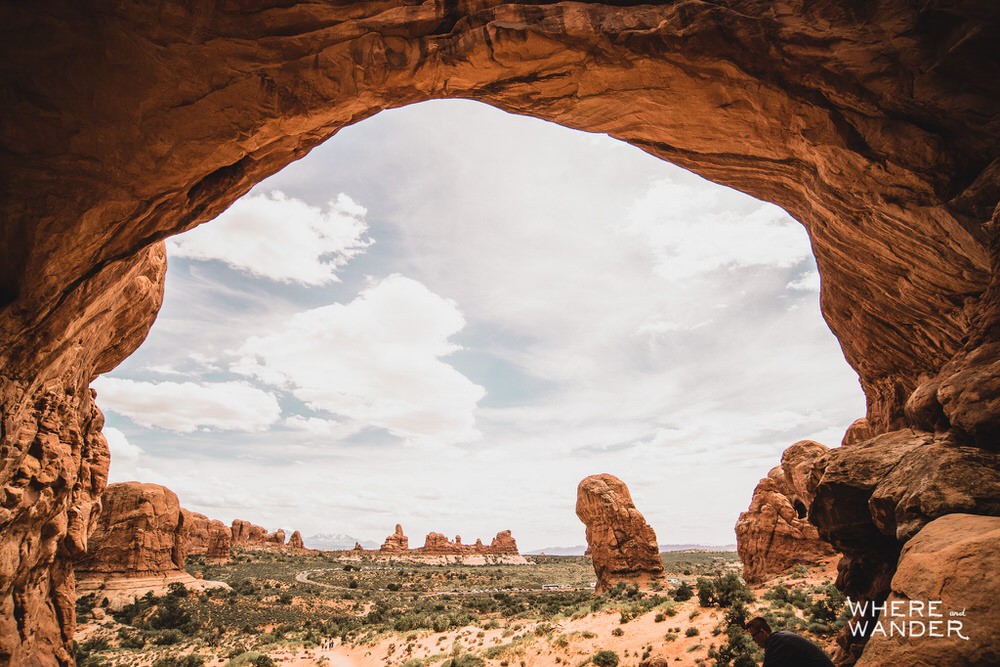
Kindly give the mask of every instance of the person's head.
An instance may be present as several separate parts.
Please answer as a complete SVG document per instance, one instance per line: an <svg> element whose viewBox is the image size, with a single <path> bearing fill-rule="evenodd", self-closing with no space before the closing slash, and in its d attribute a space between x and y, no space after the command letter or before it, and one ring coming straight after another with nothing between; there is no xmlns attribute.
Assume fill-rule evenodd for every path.
<svg viewBox="0 0 1000 667"><path fill-rule="evenodd" d="M767 621L761 617L755 617L747 622L744 628L758 646L764 647L767 639L771 633L771 629Z"/></svg>

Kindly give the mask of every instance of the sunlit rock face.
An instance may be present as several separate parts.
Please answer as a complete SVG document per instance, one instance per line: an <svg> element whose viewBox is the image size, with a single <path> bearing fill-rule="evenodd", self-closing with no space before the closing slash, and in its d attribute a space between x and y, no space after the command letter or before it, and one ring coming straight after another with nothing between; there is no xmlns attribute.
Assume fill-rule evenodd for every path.
<svg viewBox="0 0 1000 667"><path fill-rule="evenodd" d="M110 484L101 497L101 508L87 546L87 553L76 564L77 594L96 594L95 603L116 610L150 592L165 594L170 584L178 583L196 590L219 587L229 588L225 584L194 579L184 568L190 545L190 528L188 521L196 516L180 507L176 494L161 485L133 482ZM200 526L195 526L195 533L200 532Z"/></svg>
<svg viewBox="0 0 1000 667"><path fill-rule="evenodd" d="M431 98L466 97L585 130L608 133L698 173L784 207L807 227L822 278L822 311L867 394L870 436L906 428L951 434L961 445L995 448L1000 439L1000 285L995 268L1000 245L990 220L1000 192L1000 129L994 121L1000 83L994 55L1000 32L992 3L951 6L895 0L865 2L732 0L638 5L373 2L263 5L236 0L227 4L122 4L92 12L78 3L6 3L0 10L6 45L0 71L6 95L0 134L0 424L0 567L0 662L67 664L72 620L70 559L83 551L88 512L106 481L106 449L88 384L127 356L142 340L160 304L164 266L161 239L212 218L248 189L350 123L385 109Z"/></svg>
<svg viewBox="0 0 1000 667"><path fill-rule="evenodd" d="M887 600L887 611L881 614L882 631L873 632L858 667L895 667L899 665L1000 665L1000 649L996 642L996 628L1000 627L1000 608L996 605L995 591L982 585L983 581L995 578L1000 570L1000 517L953 513L935 520L925 526L905 545L891 584L891 593Z"/></svg>
<svg viewBox="0 0 1000 667"><path fill-rule="evenodd" d="M655 533L636 507L625 482L610 474L600 474L587 477L581 481L577 491L576 514L586 527L586 538L597 578L596 593L606 592L617 582L642 583L662 577L664 572Z"/></svg>
<svg viewBox="0 0 1000 667"><path fill-rule="evenodd" d="M833 547L819 538L817 529L808 521L808 513L812 500L809 483L815 461L830 450L822 444L812 441L802 441L792 445L783 452L780 466L774 467L755 489L748 510L740 515L735 528L738 552L743 565L743 576L749 583L759 583L798 564L812 564L834 555Z"/></svg>
<svg viewBox="0 0 1000 667"><path fill-rule="evenodd" d="M230 527L217 520L212 520L200 513L193 512L183 509L186 540L186 551L188 556L203 555L207 562L218 564L228 562L231 556L232 533Z"/></svg>
<svg viewBox="0 0 1000 667"><path fill-rule="evenodd" d="M859 444L832 450L816 462L810 483L814 496L808 519L818 527L820 535L845 556L840 560L837 586L852 598L880 603L886 600L895 585L894 575L901 550L910 549L909 542L921 535L926 526L937 519L967 513L994 516L1000 515L1000 454L965 444L951 433L936 434L908 429L888 433ZM845 631L839 639L846 657L857 657L865 637ZM974 584L987 596L997 594L995 578L987 577ZM948 533L956 537L968 522L959 522ZM960 643L955 648L972 650L972 644ZM909 664L901 656L896 664Z"/></svg>

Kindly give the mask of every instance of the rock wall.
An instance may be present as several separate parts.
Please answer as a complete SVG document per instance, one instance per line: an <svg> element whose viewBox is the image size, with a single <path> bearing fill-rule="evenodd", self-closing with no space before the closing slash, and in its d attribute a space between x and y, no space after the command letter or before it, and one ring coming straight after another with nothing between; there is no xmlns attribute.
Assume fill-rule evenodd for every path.
<svg viewBox="0 0 1000 667"><path fill-rule="evenodd" d="M203 514L192 512L182 508L186 530L187 555L204 555L207 562L219 564L227 562L231 559L232 530L220 521L210 519Z"/></svg>
<svg viewBox="0 0 1000 667"><path fill-rule="evenodd" d="M240 519L236 519L232 522L231 529L231 537L233 546L246 546L265 543L267 538L268 533L266 529L262 527Z"/></svg>
<svg viewBox="0 0 1000 667"><path fill-rule="evenodd" d="M808 512L813 498L808 486L815 461L830 449L815 441L800 441L787 448L782 454L780 466L774 467L755 489L748 510L740 515L735 528L738 552L743 565L743 575L748 583L760 583L798 564L811 564L834 555L833 547L820 539L816 528L808 521Z"/></svg>
<svg viewBox="0 0 1000 667"><path fill-rule="evenodd" d="M576 514L586 526L586 537L597 578L596 593L605 592L618 581L637 582L663 577L663 567L655 534L635 505L627 487L620 479L608 474L601 474L585 478L579 485L577 493Z"/></svg>
<svg viewBox="0 0 1000 667"><path fill-rule="evenodd" d="M90 537L86 555L78 562L76 570L81 580L92 574L112 574L140 576L183 570L187 551L185 513L181 508L176 494L161 485L133 482L110 484L101 498L102 508Z"/></svg>
<svg viewBox="0 0 1000 667"><path fill-rule="evenodd" d="M1000 34L997 6L989 2L730 0L639 4L460 2L254 3L106 4L46 0L0 6L4 37L0 79L8 94L0 127L0 475L0 662L70 664L67 648L73 624L71 559L84 550L88 514L104 483L108 463L88 382L129 355L147 331L162 298L163 238L211 219L249 188L340 130L381 110L431 98L462 97L619 138L719 182L781 205L807 227L822 278L822 310L867 393L869 437L905 429L952 434L961 445L997 449L1000 429L1000 222L987 224L1000 196L1000 128L995 121L1000 78L994 53ZM856 548L850 562L884 561L881 546L866 555Z"/></svg>
<svg viewBox="0 0 1000 667"><path fill-rule="evenodd" d="M891 592L886 601L887 609L881 616L886 632L873 634L857 666L862 667L896 667L900 665L1000 665L1000 649L997 645L995 635L1000 623L1000 614L993 591L982 585L983 581L994 579L1000 569L1000 517L953 513L934 520L923 528L903 548L897 569L891 581ZM891 627L891 623L904 624L902 633Z"/></svg>

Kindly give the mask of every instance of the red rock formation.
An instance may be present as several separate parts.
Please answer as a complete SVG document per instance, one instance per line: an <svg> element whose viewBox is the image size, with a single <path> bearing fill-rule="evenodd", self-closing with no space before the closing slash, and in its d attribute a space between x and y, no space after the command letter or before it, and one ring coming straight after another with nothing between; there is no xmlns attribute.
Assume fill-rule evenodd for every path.
<svg viewBox="0 0 1000 667"><path fill-rule="evenodd" d="M243 520L237 519L233 521L231 528L232 542L233 546L246 546L266 543L268 534L267 529Z"/></svg>
<svg viewBox="0 0 1000 667"><path fill-rule="evenodd" d="M1000 221L987 226L998 200L1000 129L995 122L998 80L993 63L1000 28L990 3L918 3L896 0L860 3L741 0L652 4L542 3L525 5L481 0L459 3L333 3L260 8L236 1L223 6L192 4L164 14L157 4L125 3L87 12L72 3L6 3L0 6L5 52L0 77L7 91L0 151L0 408L4 426L0 433L0 662L69 664L73 586L69 560L85 548L87 517L105 482L106 451L87 384L125 358L144 337L162 297L163 238L211 219L249 188L346 126L388 108L437 97L464 97L582 129L607 133L710 178L781 205L807 227L822 279L823 313L865 390L873 435L906 428L954 433L964 444L996 449L1000 428Z"/></svg>
<svg viewBox="0 0 1000 667"><path fill-rule="evenodd" d="M183 510L173 492L159 485L129 482L109 485L102 497L102 509L90 538L87 555L77 564L77 591L82 595L94 593L100 602L115 610L149 592L164 594L171 583L179 583L196 590L221 587L228 588L225 584L197 579L188 574L183 567L193 532L196 541L206 540L211 545L212 526L205 517ZM216 522L228 536L228 530L220 522ZM209 553L207 548L196 547L203 553Z"/></svg>
<svg viewBox="0 0 1000 667"><path fill-rule="evenodd" d="M186 530L187 555L204 555L206 562L218 564L228 562L231 557L232 536L231 529L220 521L208 519L205 515L189 511L182 508Z"/></svg>
<svg viewBox="0 0 1000 667"><path fill-rule="evenodd" d="M356 541L353 551L364 551L364 549L360 543Z"/></svg>
<svg viewBox="0 0 1000 667"><path fill-rule="evenodd" d="M394 533L388 536L383 544L380 548L380 552L391 553L404 553L409 550L408 539L405 535L400 524L396 524Z"/></svg>
<svg viewBox="0 0 1000 667"><path fill-rule="evenodd" d="M498 533L493 539L488 548L483 547L481 541L477 540L477 547L484 549L486 553L495 554L511 554L515 555L519 554L519 550L510 530L505 530Z"/></svg>
<svg viewBox="0 0 1000 667"><path fill-rule="evenodd" d="M292 533L292 534L288 541L287 546L292 549L301 550L305 548L302 537L299 531L297 530Z"/></svg>
<svg viewBox="0 0 1000 667"><path fill-rule="evenodd" d="M911 430L902 430L879 436L863 443L832 450L817 460L810 485L815 491L810 516L822 537L844 555L839 564L837 586L855 600L882 602L887 598L902 546L931 521L955 512L1000 516L1000 454L965 445L951 433L934 434ZM846 661L859 654L864 641L845 632L840 639ZM993 591L991 578L980 583L984 591Z"/></svg>
<svg viewBox="0 0 1000 667"><path fill-rule="evenodd" d="M891 593L887 600L890 610L880 616L888 632L873 634L857 667L896 667L900 665L977 665L1000 664L1000 654L996 641L996 629L1000 627L1000 611L991 590L981 583L995 578L1000 570L1000 518L956 513L936 519L924 526L904 547L891 583ZM889 623L904 622L909 632L911 620L916 626L908 636L889 633ZM910 614L909 602L941 601L935 612L929 612L926 605ZM948 630L948 622L962 624L953 628L963 635ZM937 621L936 629L928 624ZM962 614L953 617L951 611Z"/></svg>
<svg viewBox="0 0 1000 667"><path fill-rule="evenodd" d="M423 555L458 555L463 553L462 545L449 541L447 537L443 534L435 532L431 532L426 536L424 546L417 550Z"/></svg>
<svg viewBox="0 0 1000 667"><path fill-rule="evenodd" d="M834 555L833 547L819 539L817 530L808 520L808 510L813 500L808 485L812 470L818 458L830 450L826 447L813 441L800 441L787 448L782 454L781 465L772 469L756 487L748 510L740 515L735 528L738 552L744 565L743 576L749 583L759 583L800 563L811 564Z"/></svg>
<svg viewBox="0 0 1000 667"><path fill-rule="evenodd" d="M267 534L263 539L263 543L267 544L271 544L284 547L286 540L286 535L284 529L279 529L274 532Z"/></svg>
<svg viewBox="0 0 1000 667"><path fill-rule="evenodd" d="M92 574L116 573L125 576L142 576L183 571L186 552L184 517L176 494L161 485L127 482L109 485L102 497L102 509L90 538L86 556L79 561L76 570L82 581Z"/></svg>
<svg viewBox="0 0 1000 667"><path fill-rule="evenodd" d="M635 505L627 487L620 479L608 474L600 474L585 478L578 486L576 514L586 526L586 535L597 577L597 593L605 592L618 581L642 581L663 576L663 567L655 534Z"/></svg>

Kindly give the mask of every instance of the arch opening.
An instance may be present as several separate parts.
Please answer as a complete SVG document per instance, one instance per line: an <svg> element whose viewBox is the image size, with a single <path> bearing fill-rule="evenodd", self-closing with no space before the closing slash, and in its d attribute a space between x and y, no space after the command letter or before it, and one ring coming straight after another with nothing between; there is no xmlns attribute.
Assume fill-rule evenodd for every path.
<svg viewBox="0 0 1000 667"><path fill-rule="evenodd" d="M819 314L817 277L804 230L780 210L710 183L605 137L584 134L466 102L439 102L393 111L356 125L252 191L217 221L171 241L166 303L144 346L113 373L94 383L117 445L147 449L147 460L116 471L112 442L112 482L136 478L165 484L184 498L203 496L206 476L219 496L247 499L248 507L214 508L225 519L274 520L251 512L294 504L286 488L311 498L282 523L310 534L325 532L316 516L342 516L337 531L374 540L396 522L424 533L429 512L458 512L456 529L468 536L490 528L471 525L491 513L529 549L576 545L579 529L570 511L579 479L609 469L646 498L649 519L670 543L729 545L733 525L760 476L790 443L810 437L834 445L863 408L855 381ZM323 480L332 465L348 480L326 499ZM360 496L379 508L349 523ZM689 498L707 494L712 489L700 515L691 515ZM448 489L447 498L414 502L432 489Z"/></svg>
<svg viewBox="0 0 1000 667"><path fill-rule="evenodd" d="M935 9L886 0L857 13L827 2L775 12L772 3L711 3L632 7L554 3L529 7L492 2L338 6L272 8L266 11L191 6L166 16L156 7L121 6L98 14L57 7L42 15L25 6L3 7L10 63L2 74L11 91L0 152L5 180L0 316L4 466L3 540L17 557L1 584L0 655L16 663L36 658L70 665L72 555L81 551L107 466L98 412L86 387L91 378L116 366L143 338L159 305L164 267L159 240L212 218L250 187L349 124L383 109L438 97L464 97L587 130L606 132L708 177L780 204L809 228L823 281L822 310L866 392L868 422L848 434L857 445L885 438L844 458L873 450L898 459L913 444L930 462L943 460L930 450L976 454L971 480L996 469L992 453L1000 436L997 259L996 166L1000 140L994 121L999 80L990 70L1000 23L990 11L956 8L943 23ZM884 596L901 547L926 521L956 509L943 505L902 526L884 525L857 502L866 531L845 533L840 499L871 497L880 482L858 474L845 493L817 499L809 513L822 517L848 559L843 569L846 590ZM995 491L970 490L977 511L995 516ZM924 480L904 479L888 497L899 507ZM27 453L39 441L46 467ZM43 491L36 496L19 491L28 482Z"/></svg>

